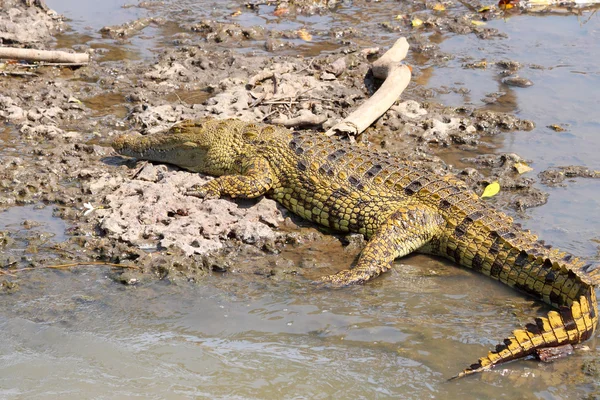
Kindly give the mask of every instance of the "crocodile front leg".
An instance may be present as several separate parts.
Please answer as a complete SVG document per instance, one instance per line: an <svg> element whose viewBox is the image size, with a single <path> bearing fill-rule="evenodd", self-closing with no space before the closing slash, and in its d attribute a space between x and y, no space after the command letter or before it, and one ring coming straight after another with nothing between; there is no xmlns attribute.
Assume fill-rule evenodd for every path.
<svg viewBox="0 0 600 400"><path fill-rule="evenodd" d="M197 186L186 192L186 195L207 199L216 199L225 196L247 198L255 198L265 194L270 190L275 180L275 175L266 159L259 157L255 157L245 162L241 169L242 175L227 175L218 177L203 185Z"/></svg>
<svg viewBox="0 0 600 400"><path fill-rule="evenodd" d="M380 227L370 239L361 253L358 262L353 268L320 278L319 281L333 286L344 286L354 284L361 284L373 278L390 269L393 261L397 258L404 256L416 250L426 243L439 233L444 222L442 216L426 206L415 204L409 204L395 210Z"/></svg>

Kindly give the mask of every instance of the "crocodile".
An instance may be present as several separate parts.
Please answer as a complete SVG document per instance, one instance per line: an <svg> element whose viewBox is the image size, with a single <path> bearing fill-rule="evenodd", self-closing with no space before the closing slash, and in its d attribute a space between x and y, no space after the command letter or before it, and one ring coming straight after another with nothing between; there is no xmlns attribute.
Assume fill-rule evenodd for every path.
<svg viewBox="0 0 600 400"><path fill-rule="evenodd" d="M392 155L317 133L292 131L281 127L249 123L237 120L185 121L174 126L169 132L144 136L121 135L111 144L119 154L140 159L173 164L187 170L217 176L206 184L192 188L187 194L206 199L229 197L251 198L266 195L301 217L340 232L356 232L365 235L367 242L353 267L321 278L321 285L340 286L364 283L390 269L394 260L415 251L443 257L488 276L550 305L555 308L521 329L517 329L493 350L457 375L461 377L492 368L498 364L532 355L541 349L579 343L593 336L598 322L598 308L595 291L598 270L596 264L587 264L579 258L547 245L534 234L524 229L509 216L486 203L462 181L452 174L438 175Z"/></svg>

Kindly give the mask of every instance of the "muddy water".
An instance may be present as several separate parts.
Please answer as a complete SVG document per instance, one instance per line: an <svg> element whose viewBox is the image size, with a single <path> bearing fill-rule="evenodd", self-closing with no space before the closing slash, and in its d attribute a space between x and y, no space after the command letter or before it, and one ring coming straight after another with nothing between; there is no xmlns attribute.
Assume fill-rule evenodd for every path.
<svg viewBox="0 0 600 400"><path fill-rule="evenodd" d="M453 93L438 96L445 104L458 106L468 104L484 106L483 100L491 93L500 93L498 102L486 106L493 110L515 113L521 117L535 121L537 128L529 132L508 133L493 139L492 143L499 151L516 153L530 161L535 173L552 166L583 165L595 169L600 169L600 114L594 111L594 104L600 103L600 69L596 52L600 35L600 18L596 15L582 17L557 15L533 16L521 16L488 22L488 26L496 28L508 35L506 39L481 42L472 35L451 37L440 44L441 50L456 55L446 66L435 68L429 83L430 87L469 88L470 92L462 97ZM597 195L600 191L600 181L578 179L561 188L542 188L550 193L548 205L528 211L526 226L563 248L578 254L594 256L598 245L589 239L600 239L600 201ZM525 66L517 72L519 76L530 79L535 84L527 88L514 88L501 83L500 67L489 67L484 70L462 68L466 60L495 62L514 59ZM555 124L562 126L566 131L556 132L548 127Z"/></svg>
<svg viewBox="0 0 600 400"><path fill-rule="evenodd" d="M586 343L591 348L552 365L521 362L469 379L449 383L445 380L475 360L509 332L544 310L540 305L482 277L425 256L413 256L396 262L396 269L367 286L334 291L317 290L301 278L280 281L229 274L214 275L198 284L169 285L162 281L129 288L109 280L110 269L80 268L71 271L35 271L20 280L20 291L0 297L0 398L221 398L225 399L300 398L495 398L574 399L599 396L596 339ZM600 169L597 151L600 147L600 120L596 111L600 76L596 51L600 19L597 15L585 23L575 16L521 16L489 23L510 37L483 42L472 36L449 36L440 41L441 50L457 55L443 67L436 66L426 84L431 88L465 86L472 90L467 96L439 95L438 99L450 105L479 104L489 92L507 92L489 107L514 112L537 123L534 132L509 134L491 140L497 151L514 151L530 160L538 172L551 165L582 164ZM600 182L579 180L563 188L552 189L549 204L529 211L521 220L552 243L597 261L594 238L598 240ZM99 2L93 6L78 1L48 1L50 6L72 18L75 34L100 48L122 48L97 34L98 27L117 24L145 15L145 9L121 7L122 1ZM353 24L365 21L363 8L372 7L367 24L373 27L393 14L393 2L358 3L341 8L338 21L329 16L299 17L294 21L269 19L267 10L247 19L246 24L283 24L278 29L295 29L302 25ZM27 206L2 213L0 230L20 231L24 220L38 221L54 240L64 240L66 225L52 216L51 209ZM519 73L536 84L526 89L505 87L493 67L482 71L462 69L463 57L492 60L514 59L526 65ZM155 28L121 47L140 57L150 56L152 48L168 43ZM200 8L192 2L176 2L190 19L230 13L234 10L213 1ZM347 264L348 255L332 252L328 258L338 270ZM374 30L373 43L390 44L393 35ZM12 152L10 138L0 132L2 153ZM569 128L560 134L544 127L551 124L564 124ZM27 256L28 234L24 234L20 256ZM328 39L316 36L311 51ZM303 257L290 251L279 258ZM528 68L529 63L540 64L544 69ZM98 99L102 102L115 103L115 98Z"/></svg>

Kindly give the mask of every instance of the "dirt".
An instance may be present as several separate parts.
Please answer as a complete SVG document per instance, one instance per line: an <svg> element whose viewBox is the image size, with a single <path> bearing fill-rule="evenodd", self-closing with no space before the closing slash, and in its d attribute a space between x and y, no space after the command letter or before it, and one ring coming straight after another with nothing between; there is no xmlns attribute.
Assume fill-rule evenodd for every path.
<svg viewBox="0 0 600 400"><path fill-rule="evenodd" d="M370 73L370 62L384 51L357 44L369 33L351 28L319 34L345 38L337 49L311 57L278 54L281 49L293 49L304 32L268 30L228 22L207 20L191 24L181 23L177 41L153 60L100 62L94 58L90 65L72 69L38 65L34 75L0 80L0 118L5 124L5 133L0 132L0 152L4 168L0 169L0 211L16 205L47 204L68 224L68 239L52 246L57 255L53 260L33 251L28 257L17 257L11 252L23 239L10 230L0 232L1 266L4 270L60 262L99 260L138 266L140 270L114 271L112 278L126 284L138 284L149 279L200 281L209 271L230 271L284 279L297 275L310 276L301 265L328 265L325 261L282 262L276 255L281 252L309 251L318 246L335 246L351 260L358 252L354 236L335 236L297 218L270 199L202 201L184 194L189 187L212 178L166 166L140 163L117 156L109 146L114 135L127 131L149 134L163 131L178 121L203 117L238 118L249 121L282 123L300 116L319 116L322 124L298 129L327 130L371 95L380 86ZM442 161L439 155L448 148L487 152L486 138L517 130L528 131L535 124L512 115L473 108L449 108L431 101L427 90L413 82L399 101L357 140L413 161L435 173L456 172L479 194L492 181L499 181L503 189L492 202L512 213L542 204L548 199L535 176L520 173L514 165L527 162L516 154L486 154L462 160L473 166L459 169ZM493 39L502 33L470 23L475 18L496 18L492 10L483 16L471 10L448 17L436 15L425 2L411 2L402 15L383 27L407 36L415 53L436 63L453 56L441 53L437 45L422 34L439 30ZM0 24L2 44L46 44L52 40L52 32L61 29L61 18L51 11L13 1L3 1L1 12L15 17ZM336 2L279 2L276 9L289 16L336 12ZM140 33L146 26L166 24L163 19L150 17L116 27L103 27L103 32L118 41ZM582 166L544 172L538 180L544 184L561 184L567 177L592 175ZM262 42L266 53L247 54L222 48L217 44L236 41L241 47L245 41ZM521 66L517 61L505 60L496 65L512 77ZM9 277L0 284L2 292L18 290L19 277ZM410 29L416 17L423 21L421 30ZM186 94L202 97L204 101L186 101ZM43 29L26 29L35 19ZM513 76L513 84L525 86L526 81ZM424 73L416 65L413 71L415 78ZM263 257L261 264L247 261Z"/></svg>

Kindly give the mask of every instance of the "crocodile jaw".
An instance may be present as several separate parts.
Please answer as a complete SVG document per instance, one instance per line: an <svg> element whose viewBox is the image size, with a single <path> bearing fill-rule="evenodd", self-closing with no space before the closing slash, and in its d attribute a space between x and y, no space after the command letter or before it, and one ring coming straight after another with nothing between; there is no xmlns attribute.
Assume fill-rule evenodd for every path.
<svg viewBox="0 0 600 400"><path fill-rule="evenodd" d="M185 135L151 135L147 136L121 135L112 142L113 149L122 155L136 158L142 160L169 163L194 172L207 172L205 167L206 161L207 149L190 140Z"/></svg>

